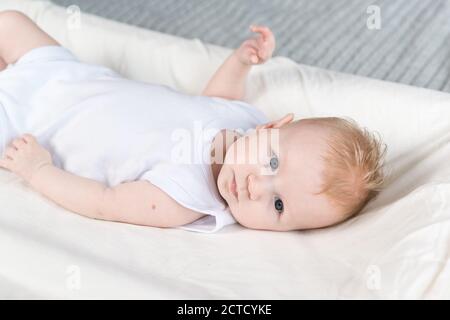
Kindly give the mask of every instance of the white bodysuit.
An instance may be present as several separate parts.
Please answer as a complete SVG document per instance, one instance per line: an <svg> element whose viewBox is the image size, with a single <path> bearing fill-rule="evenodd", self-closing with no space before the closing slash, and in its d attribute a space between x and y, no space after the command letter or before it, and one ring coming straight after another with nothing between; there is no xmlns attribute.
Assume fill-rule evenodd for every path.
<svg viewBox="0 0 450 320"><path fill-rule="evenodd" d="M22 57L16 63L0 73L0 151L3 155L4 147L14 138L25 133L33 134L41 145L51 152L55 165L76 175L96 180L108 186L139 180L146 180L158 187L183 206L207 215L192 223L179 228L187 230L205 232L214 232L235 221L219 194L212 173L210 163L210 151L212 140L221 129L239 130L243 133L269 120L254 107L241 101L183 94L167 86L151 84L126 79L106 67L79 62L67 49L57 46L46 46L31 50Z"/></svg>

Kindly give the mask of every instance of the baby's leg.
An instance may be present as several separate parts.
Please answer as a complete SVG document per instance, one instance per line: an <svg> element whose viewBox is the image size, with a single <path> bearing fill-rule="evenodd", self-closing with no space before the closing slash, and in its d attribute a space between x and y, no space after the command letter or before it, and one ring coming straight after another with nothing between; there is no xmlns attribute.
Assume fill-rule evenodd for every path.
<svg viewBox="0 0 450 320"><path fill-rule="evenodd" d="M1 65L14 63L27 52L35 48L48 45L60 45L52 38L35 24L32 20L25 15L17 11L0 11L0 70L2 70Z"/></svg>

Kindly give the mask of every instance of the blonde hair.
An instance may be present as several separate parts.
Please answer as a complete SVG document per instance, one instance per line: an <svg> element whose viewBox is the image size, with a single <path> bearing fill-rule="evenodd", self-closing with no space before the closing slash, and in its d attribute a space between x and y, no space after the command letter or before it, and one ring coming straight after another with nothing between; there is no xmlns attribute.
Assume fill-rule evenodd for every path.
<svg viewBox="0 0 450 320"><path fill-rule="evenodd" d="M366 128L362 128L353 120L334 117L326 118L313 118L307 120L326 128L330 133L327 137L327 144L328 146L326 154L322 157L325 163L325 168L323 174L323 182L322 189L318 194L325 194L331 202L339 207L342 211L344 215L344 221L360 213L364 206L372 199L376 197L381 190L385 181L383 169L384 165L383 163L387 148L385 144L381 142L380 136L369 132Z"/></svg>

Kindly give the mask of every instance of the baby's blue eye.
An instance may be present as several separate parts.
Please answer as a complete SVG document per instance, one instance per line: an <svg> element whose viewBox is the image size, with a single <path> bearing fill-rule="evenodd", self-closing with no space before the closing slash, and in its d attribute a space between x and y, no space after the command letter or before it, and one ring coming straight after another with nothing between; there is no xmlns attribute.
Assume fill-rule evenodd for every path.
<svg viewBox="0 0 450 320"><path fill-rule="evenodd" d="M274 204L275 208L276 209L278 213L283 213L284 207L283 202L280 198L276 197L275 196L275 200Z"/></svg>
<svg viewBox="0 0 450 320"><path fill-rule="evenodd" d="M270 160L270 166L272 170L276 170L278 168L279 162L277 157L272 157Z"/></svg>

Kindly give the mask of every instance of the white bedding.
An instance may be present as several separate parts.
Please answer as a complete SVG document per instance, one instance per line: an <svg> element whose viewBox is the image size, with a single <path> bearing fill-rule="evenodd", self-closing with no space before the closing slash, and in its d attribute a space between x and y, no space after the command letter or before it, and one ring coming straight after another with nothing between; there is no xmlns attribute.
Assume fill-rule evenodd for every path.
<svg viewBox="0 0 450 320"><path fill-rule="evenodd" d="M247 101L257 106L271 118L293 111L299 117L334 115L352 117L363 125L379 132L388 145L387 165L391 176L384 192L364 210L364 214L332 229L283 233L254 231L233 225L216 234L208 235L173 229L150 228L90 220L64 210L32 191L17 177L0 169L0 298L211 298L276 299L323 298L450 298L450 95L444 93L337 73L296 64L287 58L277 57L262 66L255 67L249 79ZM1 0L0 10L15 8L26 12L44 29L84 61L106 65L130 78L169 85L184 92L198 94L230 50L203 43L199 39L189 40L125 25L82 13L80 29L66 11L49 3L24 0Z"/></svg>

